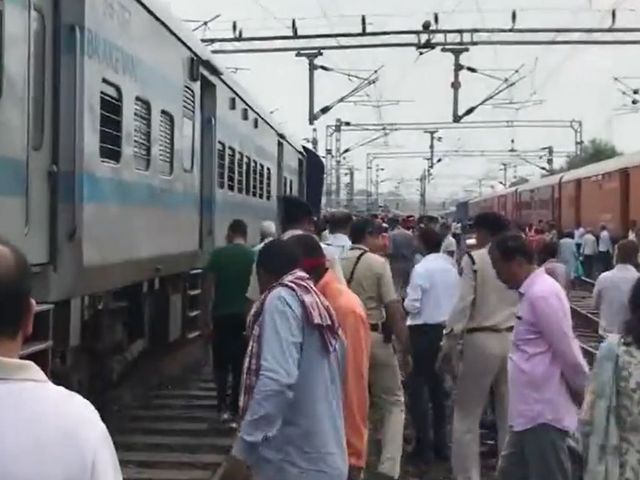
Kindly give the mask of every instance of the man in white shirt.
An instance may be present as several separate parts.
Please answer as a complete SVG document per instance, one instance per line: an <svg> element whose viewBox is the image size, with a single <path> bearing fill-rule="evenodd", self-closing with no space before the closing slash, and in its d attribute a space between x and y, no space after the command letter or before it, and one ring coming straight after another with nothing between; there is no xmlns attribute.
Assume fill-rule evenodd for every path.
<svg viewBox="0 0 640 480"><path fill-rule="evenodd" d="M588 229L582 238L581 256L583 262L584 276L587 278L593 279L595 262L595 259L598 252L598 242L592 230Z"/></svg>
<svg viewBox="0 0 640 480"><path fill-rule="evenodd" d="M352 245L349 235L351 226L353 222L353 216L348 211L337 211L330 214L328 218L328 228L329 234L327 240L322 244L337 258L342 259L350 249Z"/></svg>
<svg viewBox="0 0 640 480"><path fill-rule="evenodd" d="M426 256L414 268L411 275L404 306L409 315L408 322L414 369L411 376L409 394L411 413L416 434L416 439L412 456L414 460L428 464L432 455L441 460L449 459L447 449L445 393L442 376L435 369L443 336L444 326L456 303L460 287L460 280L454 260L446 254L440 253L442 248L442 236L431 227L424 227L417 235ZM431 404L432 418L430 423L428 406L424 396L425 390L428 390L428 399ZM429 441L429 430L430 424L433 430L433 445Z"/></svg>
<svg viewBox="0 0 640 480"><path fill-rule="evenodd" d="M600 235L599 239L598 246L599 273L606 272L612 268L612 263L613 247L610 235L607 229L606 225L602 224L600 228Z"/></svg>
<svg viewBox="0 0 640 480"><path fill-rule="evenodd" d="M632 240L624 240L617 245L617 255L615 268L600 275L596 282L593 294L596 306L600 313L600 333L604 335L609 334L622 334L624 323L630 316L628 302L631 290L636 281L640 276L634 265L638 255L638 244Z"/></svg>
<svg viewBox="0 0 640 480"><path fill-rule="evenodd" d="M19 359L23 343L32 333L36 305L30 296L29 266L23 254L15 247L0 239L0 477L4 480L121 480L122 476L117 457L111 438L97 411L90 403L77 394L51 383L41 369L32 362Z"/></svg>
<svg viewBox="0 0 640 480"><path fill-rule="evenodd" d="M443 224L441 228L441 233L444 238L442 244L441 253L445 254L454 259L456 258L457 250L457 244L451 233L451 226L447 224Z"/></svg>
<svg viewBox="0 0 640 480"><path fill-rule="evenodd" d="M582 250L582 248L583 238L586 232L586 231L579 222L578 224L577 222L573 237L577 254L580 255Z"/></svg>

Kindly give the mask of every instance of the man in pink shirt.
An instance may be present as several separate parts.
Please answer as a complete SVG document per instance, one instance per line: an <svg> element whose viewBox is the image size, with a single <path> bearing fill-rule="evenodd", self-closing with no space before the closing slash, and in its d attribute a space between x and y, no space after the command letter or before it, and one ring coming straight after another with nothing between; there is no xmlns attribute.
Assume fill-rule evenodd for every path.
<svg viewBox="0 0 640 480"><path fill-rule="evenodd" d="M518 291L520 299L509 362L509 417L510 431L501 456L498 475L501 480L570 480L572 476L568 447L568 437L577 427L578 408L581 404L588 378L588 368L572 329L570 309L566 294L562 287L542 269L535 267L534 252L525 239L518 233L508 233L492 242L489 252L492 263L500 280L508 287Z"/></svg>

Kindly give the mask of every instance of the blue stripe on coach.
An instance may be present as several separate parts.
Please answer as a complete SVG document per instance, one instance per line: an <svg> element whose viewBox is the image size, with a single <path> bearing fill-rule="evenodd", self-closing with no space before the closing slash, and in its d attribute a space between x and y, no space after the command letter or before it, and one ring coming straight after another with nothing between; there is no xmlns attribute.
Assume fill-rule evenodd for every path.
<svg viewBox="0 0 640 480"><path fill-rule="evenodd" d="M174 210L191 210L200 211L200 197L199 192L182 192L166 187L146 182L121 179L96 175L85 171L82 178L83 192L81 202L85 204L103 204L129 206L140 206L156 208L166 208ZM0 197L15 197L24 198L26 194L26 184L27 180L24 161L12 157L0 156ZM73 202L73 174L61 172L59 185L60 189L59 197L62 203L68 204Z"/></svg>
<svg viewBox="0 0 640 480"><path fill-rule="evenodd" d="M160 208L185 211L200 211L200 192L183 192L146 182L106 177L84 172L82 181L84 193L81 202L87 204L124 206L138 206L148 208ZM257 214L269 218L276 206L271 202L257 201L249 197L222 191L217 198L205 197L205 214L210 214L215 205L217 214L250 217ZM26 194L26 184L25 161L0 155L0 202L2 197L24 198ZM59 199L64 204L73 203L73 174L63 172L60 177L59 186Z"/></svg>

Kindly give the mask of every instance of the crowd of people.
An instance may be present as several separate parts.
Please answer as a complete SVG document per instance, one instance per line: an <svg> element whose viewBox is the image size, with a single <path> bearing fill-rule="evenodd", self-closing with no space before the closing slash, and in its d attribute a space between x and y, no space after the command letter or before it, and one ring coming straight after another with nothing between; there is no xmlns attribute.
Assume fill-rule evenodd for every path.
<svg viewBox="0 0 640 480"><path fill-rule="evenodd" d="M637 270L638 246L634 237L621 241L613 248L606 228L601 230L595 254L589 232L560 235L553 225L516 229L500 213L478 213L471 226L475 241L472 249L450 225L408 218L355 217L347 211L332 212L321 228L308 204L297 197L282 197L279 236L273 221L261 224L259 244L248 245L248 225L239 218L228 225L226 245L216 248L209 257L207 287L212 293L210 323L203 326L211 345L219 420L236 429L232 451L220 472L221 480L392 480L401 478L406 465L414 465L427 475L434 464L449 464L455 480L480 480L484 474L480 457L480 423L490 418L496 430L497 477L501 480L637 480L640 469L640 277ZM0 479L121 479L113 442L95 410L78 395L51 384L35 364L17 358L32 326L35 305L30 295L29 265L17 248L0 239L0 398L5 405L0 416ZM601 314L601 332L606 335L591 374L573 330L568 294L581 264L591 255L598 257L603 272L596 281L594 297ZM607 270L602 248L615 255L616 267ZM61 445L73 445L78 455L66 458ZM412 432L410 445L405 445L407 426ZM18 430L38 435L14 435Z"/></svg>

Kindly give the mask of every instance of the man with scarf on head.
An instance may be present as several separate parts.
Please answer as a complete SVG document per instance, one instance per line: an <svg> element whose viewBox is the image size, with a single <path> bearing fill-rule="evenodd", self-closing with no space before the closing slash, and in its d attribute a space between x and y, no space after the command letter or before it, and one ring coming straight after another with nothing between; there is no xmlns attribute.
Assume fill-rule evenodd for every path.
<svg viewBox="0 0 640 480"><path fill-rule="evenodd" d="M315 287L312 279L298 267L300 258L286 241L278 239L266 244L259 252L256 265L261 296L254 305L249 316L247 330L249 344L244 367L240 410L241 422L231 455L221 479L238 480L249 478L253 480L346 480L348 472L342 398L345 345L334 311Z"/></svg>
<svg viewBox="0 0 640 480"><path fill-rule="evenodd" d="M313 210L309 204L304 200L298 197L292 196L284 196L279 198L279 209L281 233L281 238L285 240L293 236L303 234L315 235L315 223ZM329 247L323 246L327 260L327 265L336 275L339 280L344 282L344 277L339 259L336 255ZM257 275L254 267L250 280L246 295L250 302L256 302L260 296Z"/></svg>

